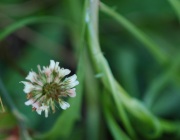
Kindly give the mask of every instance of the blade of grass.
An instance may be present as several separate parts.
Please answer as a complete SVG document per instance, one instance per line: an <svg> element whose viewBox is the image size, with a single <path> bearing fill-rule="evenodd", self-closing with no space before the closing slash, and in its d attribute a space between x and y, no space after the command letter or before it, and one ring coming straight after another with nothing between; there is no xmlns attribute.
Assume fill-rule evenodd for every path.
<svg viewBox="0 0 180 140"><path fill-rule="evenodd" d="M127 98L127 97L123 95L128 93L116 82L117 92L117 96L119 96L119 98L123 98L122 103L130 116L129 119L130 117L133 121L132 122L135 126L139 125L144 126L144 129L140 129L140 133L146 137L151 138L156 138L162 134L162 129L158 120L157 117L152 114L140 101L134 98ZM138 124L135 123L139 122L138 123ZM123 93L125 94L122 94ZM139 127L138 128L139 130ZM152 133L149 133L150 132Z"/></svg>
<svg viewBox="0 0 180 140"><path fill-rule="evenodd" d="M90 63L88 57L86 57L86 71L85 69L86 73L85 86L86 92L85 91L86 114L86 139L89 140L97 140L99 139L100 127L100 117L99 100L100 94L99 96L100 91L100 87L98 82L94 75L94 73L93 71ZM87 52L85 53L87 54ZM85 55L87 56L89 55Z"/></svg>
<svg viewBox="0 0 180 140"><path fill-rule="evenodd" d="M100 10L106 14L112 17L113 18L127 30L138 40L143 44L144 44L144 48L145 46L147 50L148 49L151 54L155 57L158 62L162 64L166 62L167 62L168 58L167 54L162 50L161 50L159 46L144 33L133 24L121 15L115 11L110 8L106 5L101 2L100 5Z"/></svg>
<svg viewBox="0 0 180 140"><path fill-rule="evenodd" d="M0 32L0 41L6 38L6 37L20 28L21 28L27 25L32 24L42 23L46 22L55 23L66 25L70 25L68 24L70 23L64 20L59 19L59 17L47 16L39 16L37 17L30 17L22 19L8 26Z"/></svg>
<svg viewBox="0 0 180 140"><path fill-rule="evenodd" d="M163 128L165 132L172 133L176 133L178 135L180 132L180 121L174 121L174 122L161 119L160 122L163 127L161 128Z"/></svg>
<svg viewBox="0 0 180 140"><path fill-rule="evenodd" d="M180 23L180 1L178 0L168 0L171 5L175 11L176 14L179 20Z"/></svg>
<svg viewBox="0 0 180 140"><path fill-rule="evenodd" d="M1 97L0 98L0 105L2 109L2 111L0 111L1 112L5 112L5 111Z"/></svg>
<svg viewBox="0 0 180 140"><path fill-rule="evenodd" d="M126 134L120 127L115 120L115 119L110 111L111 110L108 105L110 101L108 96L106 95L108 95L107 90L104 89L103 93L102 97L103 96L102 100L103 108L103 112L106 120L110 130L115 140L130 140L130 139Z"/></svg>

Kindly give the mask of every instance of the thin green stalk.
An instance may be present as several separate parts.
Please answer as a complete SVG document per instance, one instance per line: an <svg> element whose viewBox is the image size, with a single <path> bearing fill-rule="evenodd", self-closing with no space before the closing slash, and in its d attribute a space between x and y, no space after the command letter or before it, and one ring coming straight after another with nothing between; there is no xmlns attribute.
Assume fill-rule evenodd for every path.
<svg viewBox="0 0 180 140"><path fill-rule="evenodd" d="M110 130L115 140L131 140L119 127L117 123L108 111L106 111L108 109L105 109L104 113L105 112L105 116Z"/></svg>
<svg viewBox="0 0 180 140"><path fill-rule="evenodd" d="M103 112L108 125L113 137L114 137L115 140L131 140L127 135L121 128L117 123L111 112L110 113L111 108L109 107L109 103L113 103L110 101L109 100L108 94L107 90L104 89L102 101L103 107L104 105L103 110Z"/></svg>
<svg viewBox="0 0 180 140"><path fill-rule="evenodd" d="M1 113L2 112L6 112L5 111L1 97L0 98L0 105L2 109Z"/></svg>
<svg viewBox="0 0 180 140"><path fill-rule="evenodd" d="M86 14L85 21L87 25L87 41L89 49L89 52L93 62L98 72L104 74L102 77L102 81L107 89L111 91L113 95L113 97L117 106L118 112L126 129L130 136L136 139L136 135L128 119L128 117L117 95L116 87L114 83L114 78L107 62L103 56L99 46L98 35L97 36L98 30L98 13L99 1L97 0L92 0L94 1L88 0L85 7L86 11Z"/></svg>
<svg viewBox="0 0 180 140"><path fill-rule="evenodd" d="M179 20L180 23L180 1L178 0L168 0L171 5L173 8Z"/></svg>
<svg viewBox="0 0 180 140"><path fill-rule="evenodd" d="M144 47L149 50L151 54L155 57L158 62L162 64L166 62L167 62L168 58L167 54L162 50L161 50L159 46L144 33L139 29L135 26L129 21L121 15L115 11L111 8L101 2L100 5L100 10L106 14L112 17L113 18L127 30L138 40L143 44L144 44Z"/></svg>
<svg viewBox="0 0 180 140"><path fill-rule="evenodd" d="M160 124L158 118L151 113L140 101L135 98L128 98L122 94L121 96L121 93L127 94L127 92L116 82L117 89L117 93L119 96L119 98L123 98L122 102L123 102L124 107L132 118L133 121L131 122L135 125L133 126L141 125L141 128L144 127L144 129L140 129L141 134L144 135L144 136L153 139L151 138L156 138L160 136L162 133L162 129ZM139 127L136 128L137 129L139 129ZM135 130L135 126L134 128ZM149 133L150 132L152 133Z"/></svg>
<svg viewBox="0 0 180 140"><path fill-rule="evenodd" d="M90 61L88 57L86 57L86 65L85 69L86 73L85 86L86 91L85 92L86 113L86 139L89 140L97 140L99 139L100 129L100 112L99 105L100 95L97 93L100 93L100 89L99 84L97 80L94 75L94 72L89 61ZM87 52L85 53L87 54ZM89 55L85 55L87 56Z"/></svg>
<svg viewBox="0 0 180 140"><path fill-rule="evenodd" d="M174 122L161 119L160 118L160 122L163 127L161 128L163 128L165 132L170 133L174 133L179 134L180 132L180 122L178 121L174 121Z"/></svg>
<svg viewBox="0 0 180 140"><path fill-rule="evenodd" d="M91 2L93 1L88 1L86 8L87 9L86 14L87 34L87 41L89 49L89 53L91 57L94 67L98 73L99 74L103 75L100 77L105 88L105 89L109 91L113 97L117 108L118 110L118 115L119 115L124 126L126 131L127 131L131 138L136 139L136 135L135 130L137 129L141 134L143 137L151 139L160 138L163 132L163 127L160 122L158 118L151 113L141 102L133 98L129 97L125 90L118 84L113 76L109 66L101 51L98 38L97 31L95 30L97 26L93 26L97 24L97 20L93 21L94 17L92 18L90 17L94 16L99 17L95 14L93 14L93 11L96 11L96 6L92 7ZM131 127L133 122L134 126L141 125L142 129L138 127ZM161 60L163 59L158 59ZM128 111L128 116L127 114Z"/></svg>
<svg viewBox="0 0 180 140"><path fill-rule="evenodd" d="M30 17L17 21L14 23L10 25L3 29L0 33L0 41L2 40L12 33L21 28L25 26L26 25L32 24L37 23L35 24L40 23L48 22L53 23L63 23L65 25L69 25L69 22L68 22L64 20L59 19L59 17L47 16L40 16L36 17Z"/></svg>

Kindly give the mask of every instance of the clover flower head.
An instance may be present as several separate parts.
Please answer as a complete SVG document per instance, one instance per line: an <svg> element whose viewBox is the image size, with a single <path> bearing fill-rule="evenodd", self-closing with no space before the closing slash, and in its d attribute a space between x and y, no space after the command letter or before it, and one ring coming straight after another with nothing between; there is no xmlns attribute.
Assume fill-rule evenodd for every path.
<svg viewBox="0 0 180 140"><path fill-rule="evenodd" d="M77 77L75 74L69 77L66 76L71 73L69 69L60 68L59 66L59 62L55 62L54 60L50 60L50 65L46 67L44 65L42 70L38 64L38 73L32 71L31 70L25 79L28 81L22 81L20 82L24 84L24 89L23 91L27 94L27 98L28 100L24 104L28 106L31 105L33 110L35 110L40 116L43 110L45 113L45 117L48 117L48 112L49 114L50 108L54 113L56 110L56 104L58 103L60 107L64 110L65 110L70 107L69 103L64 101L63 99L68 96L70 97L74 97L76 96L76 92L74 87L80 83L77 81Z"/></svg>

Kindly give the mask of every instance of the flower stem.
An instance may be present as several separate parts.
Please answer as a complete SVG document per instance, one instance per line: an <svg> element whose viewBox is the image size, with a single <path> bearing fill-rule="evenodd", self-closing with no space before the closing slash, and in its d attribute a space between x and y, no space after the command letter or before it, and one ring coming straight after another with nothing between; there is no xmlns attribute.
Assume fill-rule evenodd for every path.
<svg viewBox="0 0 180 140"><path fill-rule="evenodd" d="M87 42L89 49L89 53L94 64L95 68L98 73L102 73L103 75L101 80L105 87L107 89L111 92L115 101L116 105L118 109L118 113L120 118L122 119L122 123L124 124L125 128L130 136L135 139L136 139L136 135L133 129L126 113L122 104L122 100L126 97L129 96L125 93L121 92L121 96L123 96L123 99L120 99L118 95L116 90L117 88L115 83L116 83L108 64L106 60L102 54L99 43L98 34L98 16L99 4L99 0L87 0L85 6L86 15L84 21L86 22L87 30Z"/></svg>
<svg viewBox="0 0 180 140"><path fill-rule="evenodd" d="M168 0L169 2L172 6L179 20L180 23L180 1L178 0Z"/></svg>
<svg viewBox="0 0 180 140"><path fill-rule="evenodd" d="M178 131L179 128L178 128L173 125L168 124L164 123L162 124L159 119L154 115L138 100L134 98L131 98L128 94L123 88L115 79L113 75L106 59L103 55L101 50L100 47L98 36L98 27L97 29L98 19L97 21L98 16L97 9L98 11L99 1L97 0L87 0L86 3L85 7L86 15L84 20L86 23L86 30L88 50L89 54L94 65L94 68L98 74L101 74L101 80L106 91L107 90L111 94L114 100L117 110L118 117L119 117L126 131L132 139L137 139L137 137L135 129L139 129L134 127L133 128L132 124L136 125L138 121L140 126L141 125L147 129L147 131L145 130L141 130L140 133L145 137L153 139L158 138L163 134L161 133L169 131L173 129ZM167 60L166 55L162 55L161 51L150 41L140 33L139 34L139 30L134 29L134 26L132 26L127 22L124 22L124 26L126 23L132 27L134 32L135 30L134 36L136 32L139 38L140 39L144 39L144 45L146 42L148 46L156 57L159 62L163 63ZM110 15L113 16L119 17L119 15L107 7L106 7L108 11L112 14L116 14L114 15ZM152 131L151 135L150 136L149 132Z"/></svg>

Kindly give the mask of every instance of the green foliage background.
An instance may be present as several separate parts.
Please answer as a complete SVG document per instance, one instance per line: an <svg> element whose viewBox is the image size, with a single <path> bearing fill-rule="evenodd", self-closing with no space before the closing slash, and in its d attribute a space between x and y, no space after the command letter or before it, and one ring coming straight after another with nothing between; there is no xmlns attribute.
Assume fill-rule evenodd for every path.
<svg viewBox="0 0 180 140"><path fill-rule="evenodd" d="M54 140L58 139L67 140L95 140L100 139L107 140L111 139L122 140L170 140L180 140L180 125L179 121L180 115L180 72L179 74L180 62L179 50L180 38L179 24L180 18L180 0L160 0L156 1L146 0L145 1L137 0L132 1L128 0L105 0L101 1L95 0L61 0L43 1L27 0L0 0L0 93L6 112L0 113L0 139L4 139L13 136L19 139L41 139ZM78 79L80 83L77 87L77 98L67 99L71 106L68 110L63 111L60 109L54 114L50 114L48 118L44 118L44 114L40 116L36 113L31 111L31 107L25 106L26 96L23 92L23 85L20 83L31 69L37 70L36 66L39 64L43 66L49 65L51 59L61 62L59 66L68 68L78 75Z"/></svg>

